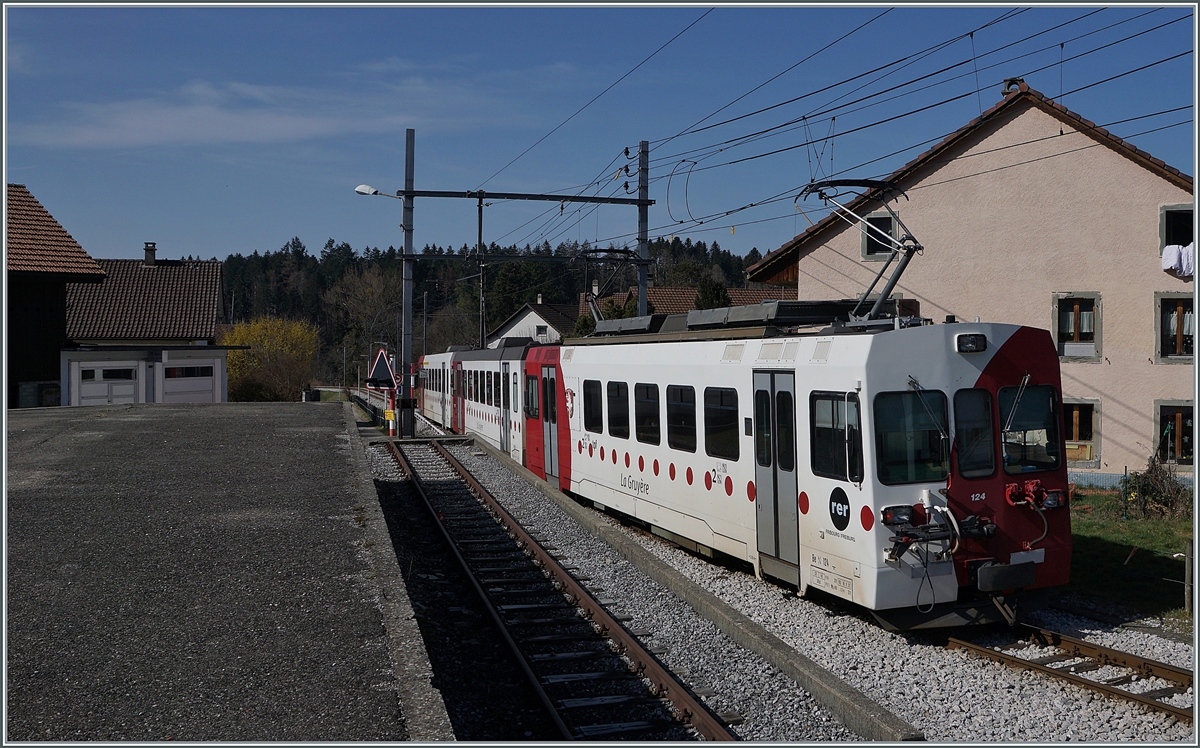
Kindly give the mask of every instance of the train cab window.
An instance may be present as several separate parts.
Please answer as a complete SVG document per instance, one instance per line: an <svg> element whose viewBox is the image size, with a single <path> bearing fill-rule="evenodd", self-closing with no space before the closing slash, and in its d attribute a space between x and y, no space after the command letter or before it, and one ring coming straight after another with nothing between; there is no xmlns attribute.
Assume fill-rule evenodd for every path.
<svg viewBox="0 0 1200 748"><path fill-rule="evenodd" d="M603 419L602 406L603 394L601 382L593 380L585 380L583 384L583 423L585 430L596 433L603 433Z"/></svg>
<svg viewBox="0 0 1200 748"><path fill-rule="evenodd" d="M740 453L739 448L738 410L737 391L731 388L710 388L704 389L704 418L706 455L737 461Z"/></svg>
<svg viewBox="0 0 1200 748"><path fill-rule="evenodd" d="M944 481L948 473L947 399L944 393L934 390L881 393L874 399L874 426L876 434L877 465L881 482L888 485Z"/></svg>
<svg viewBox="0 0 1200 748"><path fill-rule="evenodd" d="M1001 388L998 394L1004 469L1006 473L1013 474L1056 469L1061 465L1059 424L1060 420L1053 386L1017 386Z"/></svg>
<svg viewBox="0 0 1200 748"><path fill-rule="evenodd" d="M991 394L984 389L963 389L955 393L954 399L955 441L958 471L964 478L978 478L992 475L995 470L992 405Z"/></svg>
<svg viewBox="0 0 1200 748"><path fill-rule="evenodd" d="M634 388L635 404L635 421L636 437L639 442L657 445L661 442L660 412L659 405L659 389L657 384L636 383Z"/></svg>
<svg viewBox="0 0 1200 748"><path fill-rule="evenodd" d="M525 381L525 414L531 418L539 418L539 413L538 407L539 401L538 384L539 378L534 375L527 375Z"/></svg>
<svg viewBox="0 0 1200 748"><path fill-rule="evenodd" d="M628 385L624 382L607 382L607 394L609 419L608 434L618 438L629 439L629 408Z"/></svg>
<svg viewBox="0 0 1200 748"><path fill-rule="evenodd" d="M810 435L812 467L813 474L840 480L857 482L863 479L863 462L861 440L861 421L858 397L851 393L813 392L810 396L811 431ZM784 453L781 445L780 454Z"/></svg>
<svg viewBox="0 0 1200 748"><path fill-rule="evenodd" d="M668 385L666 389L666 401L668 445L674 449L690 452L696 452L696 436L695 389L689 386Z"/></svg>

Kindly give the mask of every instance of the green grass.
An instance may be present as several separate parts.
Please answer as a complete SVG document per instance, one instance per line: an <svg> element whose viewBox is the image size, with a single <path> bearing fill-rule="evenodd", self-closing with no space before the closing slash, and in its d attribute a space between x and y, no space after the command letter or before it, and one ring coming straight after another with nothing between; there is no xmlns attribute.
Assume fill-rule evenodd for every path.
<svg viewBox="0 0 1200 748"><path fill-rule="evenodd" d="M326 402L343 401L347 399L342 391L320 390L320 402Z"/></svg>
<svg viewBox="0 0 1200 748"><path fill-rule="evenodd" d="M1191 518L1137 518L1131 506L1124 519L1120 492L1092 490L1076 492L1072 510L1073 549L1070 590L1087 596L1121 604L1147 614L1178 620L1191 618L1184 608L1183 578L1185 566L1182 558L1173 558L1172 554L1186 552L1188 538L1192 537L1193 523Z"/></svg>

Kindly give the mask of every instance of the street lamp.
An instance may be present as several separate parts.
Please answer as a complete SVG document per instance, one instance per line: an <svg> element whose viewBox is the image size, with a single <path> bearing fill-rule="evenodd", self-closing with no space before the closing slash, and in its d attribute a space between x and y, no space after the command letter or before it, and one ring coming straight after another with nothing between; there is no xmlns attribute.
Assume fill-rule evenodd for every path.
<svg viewBox="0 0 1200 748"><path fill-rule="evenodd" d="M402 295L403 310L402 319L402 336L400 348L401 377L400 375L401 403L400 434L409 438L415 435L414 411L415 401L412 385L412 314L413 210L415 139L415 129L406 129L404 194L389 195L365 184L357 185L355 192L361 195L381 195L403 200L403 208L401 228L404 236L402 275L403 282Z"/></svg>

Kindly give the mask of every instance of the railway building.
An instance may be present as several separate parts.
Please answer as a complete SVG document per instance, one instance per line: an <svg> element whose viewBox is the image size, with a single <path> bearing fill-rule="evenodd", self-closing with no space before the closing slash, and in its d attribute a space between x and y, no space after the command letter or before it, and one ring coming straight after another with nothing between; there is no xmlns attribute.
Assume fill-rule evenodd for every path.
<svg viewBox="0 0 1200 748"><path fill-rule="evenodd" d="M7 407L36 407L60 404L59 352L67 341L67 283L81 287L100 283L106 275L99 265L23 184L8 184L6 193L7 351Z"/></svg>
<svg viewBox="0 0 1200 748"><path fill-rule="evenodd" d="M900 221L924 242L926 256L913 264L895 290L897 296L918 300L925 316L1017 324L1050 330L1061 363L1067 463L1073 483L1115 487L1124 471L1143 470L1152 453L1191 482L1193 473L1193 283L1191 255L1194 220L1193 178L1143 151L1016 79L1007 81L1001 101L886 178L907 194L890 203ZM859 294L890 254L883 243L867 237L858 223L832 212L748 269L748 280L794 287L800 299ZM845 205L867 222L899 238L897 222L869 192Z"/></svg>

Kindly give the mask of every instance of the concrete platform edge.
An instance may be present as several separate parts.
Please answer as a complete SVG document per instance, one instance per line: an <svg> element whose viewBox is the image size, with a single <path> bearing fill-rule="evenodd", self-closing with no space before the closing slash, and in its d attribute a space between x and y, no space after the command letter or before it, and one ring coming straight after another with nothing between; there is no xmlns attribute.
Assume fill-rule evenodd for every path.
<svg viewBox="0 0 1200 748"><path fill-rule="evenodd" d="M343 414L355 466L355 475L366 520L365 535L371 546L367 549L375 576L395 679L400 710L410 740L419 742L456 740L441 692L432 685L433 673L395 555L376 492L370 480L371 471L366 459L365 448L356 421L353 405L347 401L343 406Z"/></svg>
<svg viewBox="0 0 1200 748"><path fill-rule="evenodd" d="M475 445L484 449L559 505L578 522L589 529L642 571L693 607L699 615L712 622L739 645L754 652L790 677L844 725L868 740L892 742L925 740L922 732L845 682L700 586L664 564L656 557L608 525L572 499L544 482L527 469L483 440L475 439Z"/></svg>

